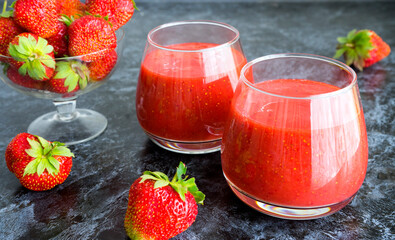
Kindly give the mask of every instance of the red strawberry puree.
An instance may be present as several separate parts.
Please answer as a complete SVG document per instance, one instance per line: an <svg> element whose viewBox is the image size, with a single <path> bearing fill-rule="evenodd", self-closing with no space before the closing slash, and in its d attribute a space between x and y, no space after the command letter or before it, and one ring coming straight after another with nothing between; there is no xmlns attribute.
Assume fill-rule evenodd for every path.
<svg viewBox="0 0 395 240"><path fill-rule="evenodd" d="M362 111L350 99L354 98L353 89L343 93L333 93L334 97L307 99L280 98L244 88L239 97L232 103L231 110L232 119L228 123L223 137L222 158L223 171L227 179L240 190L254 198L270 204L292 207L309 207L331 205L347 199L354 195L360 187L365 177L368 155L367 138ZM275 94L296 97L303 97L336 91L337 87L323 83L299 79L280 79L258 83L255 87Z"/></svg>
<svg viewBox="0 0 395 240"><path fill-rule="evenodd" d="M147 54L141 68L137 90L136 99L137 116L143 129L149 133L165 139L184 141L207 141L221 138L225 121L228 114L231 102L241 69L247 61L239 51L226 47L221 47L213 49L208 49L219 45L208 43L184 43L168 46L173 49L194 50L205 49L201 52L191 52L169 51L159 49Z"/></svg>

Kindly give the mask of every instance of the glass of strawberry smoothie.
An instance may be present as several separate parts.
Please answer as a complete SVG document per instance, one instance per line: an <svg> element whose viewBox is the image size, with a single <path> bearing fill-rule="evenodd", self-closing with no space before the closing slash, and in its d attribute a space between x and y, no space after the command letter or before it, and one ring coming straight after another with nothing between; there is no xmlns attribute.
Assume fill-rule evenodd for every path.
<svg viewBox="0 0 395 240"><path fill-rule="evenodd" d="M351 201L364 181L368 159L368 146L366 129L355 72L343 63L325 57L303 54L277 54L259 58L248 63L244 67L230 107L230 112L223 136L221 154L223 173L231 188L239 198L254 209L272 216L288 219L312 219L325 216L340 210Z"/></svg>
<svg viewBox="0 0 395 240"><path fill-rule="evenodd" d="M223 128L230 108L230 103L239 78L240 71L246 63L246 59L243 53L237 29L227 24L210 21L184 21L170 23L159 26L149 32L143 57L138 81L136 97L136 105L137 117L141 126L151 140L158 145L168 150L181 153L198 154L216 151L220 149Z"/></svg>

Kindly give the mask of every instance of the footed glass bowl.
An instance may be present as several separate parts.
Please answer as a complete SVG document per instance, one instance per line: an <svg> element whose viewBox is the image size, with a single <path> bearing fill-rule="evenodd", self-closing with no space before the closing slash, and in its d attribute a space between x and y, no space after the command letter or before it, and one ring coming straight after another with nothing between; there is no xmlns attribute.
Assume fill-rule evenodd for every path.
<svg viewBox="0 0 395 240"><path fill-rule="evenodd" d="M51 100L56 107L56 111L45 114L32 121L27 129L28 133L41 136L51 141L59 141L71 145L91 140L101 134L107 128L107 121L106 117L99 113L88 109L80 109L76 108L76 100L78 96L84 94L93 90L105 83L116 70L122 54L123 47L124 31L120 29L116 31L117 41L117 47L113 50L105 50L86 55L69 57L55 58L56 66L55 71L51 79L42 81L33 79L27 73L24 77L13 64L14 59L8 56L0 55L0 78L5 84L21 93L39 98Z"/></svg>

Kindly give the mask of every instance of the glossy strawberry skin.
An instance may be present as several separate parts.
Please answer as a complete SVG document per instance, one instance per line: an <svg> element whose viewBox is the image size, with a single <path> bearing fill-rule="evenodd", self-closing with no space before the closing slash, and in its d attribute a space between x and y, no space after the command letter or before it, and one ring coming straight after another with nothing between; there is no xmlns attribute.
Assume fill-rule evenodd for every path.
<svg viewBox="0 0 395 240"><path fill-rule="evenodd" d="M107 54L103 57L99 59L89 63L87 65L90 71L90 79L94 81L100 81L106 78L110 73L115 66L118 58L117 53L115 50L113 50Z"/></svg>
<svg viewBox="0 0 395 240"><path fill-rule="evenodd" d="M7 18L1 17L0 18L0 54L2 55L6 55L9 43L13 40L14 37L18 35L24 31L19 25L17 25L12 17Z"/></svg>
<svg viewBox="0 0 395 240"><path fill-rule="evenodd" d="M370 36L370 40L373 46L373 49L369 51L370 58L364 60L364 67L368 67L380 61L389 55L391 51L390 46L382 40L383 39L374 32L375 31L369 30Z"/></svg>
<svg viewBox="0 0 395 240"><path fill-rule="evenodd" d="M110 51L116 48L117 44L117 41L115 32L107 21L102 18L90 15L86 15L76 20L70 25L68 30L69 34L69 55L74 56L89 54L91 55L85 56L84 55L83 60L89 61L98 59L102 57ZM101 51L98 53L96 52Z"/></svg>
<svg viewBox="0 0 395 240"><path fill-rule="evenodd" d="M41 37L46 38L50 37L57 33L56 25L57 27L58 16L56 2L58 0L16 0L14 8L14 16L16 23L25 29Z"/></svg>
<svg viewBox="0 0 395 240"><path fill-rule="evenodd" d="M185 196L185 202L181 200L178 193L171 187L167 186L154 189L154 180L147 180L141 183L140 182L141 178L138 178L132 185L129 192L129 199L127 211L124 223L128 236L132 239L155 239L159 240L164 239L168 239L186 230L195 220L198 212L196 202L193 196L188 192Z"/></svg>
<svg viewBox="0 0 395 240"><path fill-rule="evenodd" d="M7 77L14 83L20 86L33 89L42 90L46 88L46 82L44 81L40 81L30 78L28 75L24 76L20 75L16 68L12 68L14 67L9 67L9 69L7 71Z"/></svg>
<svg viewBox="0 0 395 240"><path fill-rule="evenodd" d="M68 89L67 85L66 87L65 84L65 80L67 79L57 79L53 78L48 81L50 88L49 86L50 91L58 93L68 93ZM78 85L76 85L76 87L71 91L69 93L72 93L77 91L80 89Z"/></svg>
<svg viewBox="0 0 395 240"><path fill-rule="evenodd" d="M56 5L58 14L60 15L73 16L75 20L76 19L84 15L85 14L86 6L84 3L79 0L57 0Z"/></svg>
<svg viewBox="0 0 395 240"><path fill-rule="evenodd" d="M5 156L6 163L8 168L19 180L23 186L31 190L38 191L43 191L51 189L57 185L63 183L68 176L71 170L72 164L72 156L53 156L59 163L59 172L55 175L49 174L46 169L40 176L36 173L32 174L25 174L25 169L29 163L36 158L29 156L26 150L32 148L28 141L28 138L35 141L39 141L37 137L31 134L27 133L20 133L13 138L8 145L6 149Z"/></svg>
<svg viewBox="0 0 395 240"><path fill-rule="evenodd" d="M24 170L30 161L18 161L13 164L14 168L16 177L17 177L23 186L31 190L36 191L45 191L51 189L65 181L69 175L72 167L72 158L70 157L58 156L54 156L56 160L60 163L60 168L58 174L54 176L45 171L40 175L36 174L28 174L24 176L23 175Z"/></svg>
<svg viewBox="0 0 395 240"><path fill-rule="evenodd" d="M52 45L54 49L54 53L55 57L63 57L68 54L68 40L67 38L68 34L68 30L67 25L62 22L58 21L57 24L57 28L56 26L57 31L54 35L48 38L47 37L48 44Z"/></svg>
<svg viewBox="0 0 395 240"><path fill-rule="evenodd" d="M36 140L36 137L30 134L26 133L21 133L19 134L13 138L7 147L5 153L5 158L8 169L12 172L15 173L14 166L13 168L14 163L19 162L28 162L32 159L31 158L25 151L25 149L31 148L27 140L27 138L33 139Z"/></svg>
<svg viewBox="0 0 395 240"><path fill-rule="evenodd" d="M87 11L93 15L108 16L109 20L112 24L113 29L116 30L128 22L132 17L134 12L134 8L132 0L86 0Z"/></svg>

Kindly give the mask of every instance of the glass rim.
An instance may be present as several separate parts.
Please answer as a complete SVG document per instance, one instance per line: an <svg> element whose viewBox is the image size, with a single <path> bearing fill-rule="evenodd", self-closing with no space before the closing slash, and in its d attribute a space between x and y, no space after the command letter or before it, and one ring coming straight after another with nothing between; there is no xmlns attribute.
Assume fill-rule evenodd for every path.
<svg viewBox="0 0 395 240"><path fill-rule="evenodd" d="M89 57L89 56L104 52L108 50L107 48L94 52L88 53L83 55L71 56L54 58L55 61L68 60L79 60L85 57ZM115 49L119 48L119 44L121 44L125 36L125 32L122 27L115 31L117 39L117 46ZM0 54L0 58L3 59L13 59L13 57Z"/></svg>
<svg viewBox="0 0 395 240"><path fill-rule="evenodd" d="M240 78L243 82L245 84L252 89L259 92L269 95L281 98L296 99L309 99L324 98L329 97L343 93L354 87L357 81L357 75L353 69L349 66L344 63L337 60L331 58L313 54L295 53L283 53L279 54L272 54L257 58L247 63L242 69L240 74ZM316 60L326 62L329 64L333 64L345 70L350 73L352 77L352 81L345 86L337 90L330 92L312 95L307 97L295 97L284 95L271 93L255 87L253 83L251 83L245 75L246 71L254 65L260 62L274 59L278 59L281 58L303 58Z"/></svg>
<svg viewBox="0 0 395 240"><path fill-rule="evenodd" d="M234 27L228 24L222 22L207 20L189 20L185 21L179 21L167 23L158 26L149 31L147 38L148 43L149 43L159 49L168 51L179 52L201 52L210 51L214 49L217 49L233 45L235 43L240 39L240 34L238 30ZM170 27L184 25L192 25L194 24L202 24L221 27L226 28L235 33L235 37L228 41L220 44L217 46L213 47L194 50L175 49L161 45L154 41L151 37L154 33L160 30Z"/></svg>

